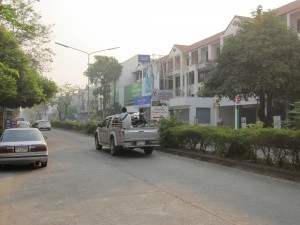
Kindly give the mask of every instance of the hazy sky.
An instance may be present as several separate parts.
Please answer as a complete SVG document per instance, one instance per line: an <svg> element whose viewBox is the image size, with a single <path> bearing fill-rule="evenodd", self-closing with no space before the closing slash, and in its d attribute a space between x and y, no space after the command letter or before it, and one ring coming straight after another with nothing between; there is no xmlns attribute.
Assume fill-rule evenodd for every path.
<svg viewBox="0 0 300 225"><path fill-rule="evenodd" d="M82 73L87 69L88 55L69 48L65 48L55 44L57 42L88 52L92 52L115 47L121 47L118 49L97 53L106 56L113 56L121 63L137 54L160 55L167 55L174 44L190 45L226 29L235 15L251 17L251 12L255 10L258 5L262 5L264 10L277 8L289 3L294 0L211 0L204 1L198 0L153 0L149 1L141 0L40 0L35 7L36 11L41 14L43 24L54 24L51 47L55 53L51 72L43 74L61 85L67 82L83 86L87 83L87 79ZM94 62L94 53L90 58L90 63Z"/></svg>

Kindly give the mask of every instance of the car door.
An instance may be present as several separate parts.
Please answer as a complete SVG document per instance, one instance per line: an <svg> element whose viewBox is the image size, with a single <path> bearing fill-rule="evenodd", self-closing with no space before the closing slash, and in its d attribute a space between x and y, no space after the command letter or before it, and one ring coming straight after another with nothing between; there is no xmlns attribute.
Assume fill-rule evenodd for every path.
<svg viewBox="0 0 300 225"><path fill-rule="evenodd" d="M108 129L109 123L111 119L111 117L106 118L103 122L102 121L101 127L99 131L100 142L105 144L109 144L108 135L109 135L108 133Z"/></svg>

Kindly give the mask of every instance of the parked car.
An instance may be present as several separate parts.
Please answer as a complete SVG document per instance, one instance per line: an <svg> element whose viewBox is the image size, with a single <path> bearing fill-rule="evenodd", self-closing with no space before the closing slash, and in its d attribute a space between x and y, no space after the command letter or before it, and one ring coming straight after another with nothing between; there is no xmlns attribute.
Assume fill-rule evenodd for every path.
<svg viewBox="0 0 300 225"><path fill-rule="evenodd" d="M38 124L39 124L40 120L35 120L34 122L33 120L32 126L33 128L37 128Z"/></svg>
<svg viewBox="0 0 300 225"><path fill-rule="evenodd" d="M47 144L45 138L39 129L35 128L11 128L9 129L5 129L2 134L0 138L0 164L4 165L11 164L32 164L36 166L40 165L42 167L46 167L48 158L48 149Z"/></svg>
<svg viewBox="0 0 300 225"><path fill-rule="evenodd" d="M47 120L42 120L38 122L37 128L41 130L43 129L50 130L51 130L51 125L49 121Z"/></svg>
<svg viewBox="0 0 300 225"><path fill-rule="evenodd" d="M21 120L18 120L16 124L16 127L19 128L29 128L30 127L30 123L29 122L24 120L25 121Z"/></svg>

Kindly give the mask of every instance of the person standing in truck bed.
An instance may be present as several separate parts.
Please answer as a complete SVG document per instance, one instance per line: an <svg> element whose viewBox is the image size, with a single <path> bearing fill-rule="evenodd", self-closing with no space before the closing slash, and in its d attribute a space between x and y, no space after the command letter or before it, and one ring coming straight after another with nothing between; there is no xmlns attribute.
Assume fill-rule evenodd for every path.
<svg viewBox="0 0 300 225"><path fill-rule="evenodd" d="M122 107L122 112L120 116L120 120L122 121L122 128L127 129L125 128L130 128L132 127L131 120L131 116L128 114L127 109L126 107Z"/></svg>

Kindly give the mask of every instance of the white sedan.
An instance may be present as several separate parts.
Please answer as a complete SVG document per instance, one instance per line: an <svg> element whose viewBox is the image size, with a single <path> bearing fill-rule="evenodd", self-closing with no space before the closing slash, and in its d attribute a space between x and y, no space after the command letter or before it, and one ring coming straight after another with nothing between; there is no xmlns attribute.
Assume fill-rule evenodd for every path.
<svg viewBox="0 0 300 225"><path fill-rule="evenodd" d="M42 120L38 122L37 128L41 130L43 129L50 130L51 130L51 125L49 121L47 120Z"/></svg>
<svg viewBox="0 0 300 225"><path fill-rule="evenodd" d="M4 130L0 138L0 164L4 165L11 164L32 164L36 166L46 167L48 159L48 149L47 144L43 135L39 129L35 128L13 128Z"/></svg>

